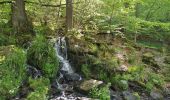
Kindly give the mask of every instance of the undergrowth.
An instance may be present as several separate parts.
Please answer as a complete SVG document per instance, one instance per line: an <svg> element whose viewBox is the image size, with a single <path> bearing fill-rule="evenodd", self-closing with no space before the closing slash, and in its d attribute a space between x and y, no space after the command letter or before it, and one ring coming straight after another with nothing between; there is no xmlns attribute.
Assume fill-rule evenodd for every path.
<svg viewBox="0 0 170 100"><path fill-rule="evenodd" d="M50 78L54 77L54 74L55 76L58 70L59 64L58 59L57 59L55 50L50 42L47 41L43 35L37 35L32 43L31 47L28 50L27 57L28 63L42 70L45 77L49 77Z"/></svg>
<svg viewBox="0 0 170 100"><path fill-rule="evenodd" d="M13 48L11 52L6 56L4 61L0 64L0 99L8 99L14 96L18 91L19 87L22 83L23 79L24 80L26 76L26 53L21 49L17 48Z"/></svg>

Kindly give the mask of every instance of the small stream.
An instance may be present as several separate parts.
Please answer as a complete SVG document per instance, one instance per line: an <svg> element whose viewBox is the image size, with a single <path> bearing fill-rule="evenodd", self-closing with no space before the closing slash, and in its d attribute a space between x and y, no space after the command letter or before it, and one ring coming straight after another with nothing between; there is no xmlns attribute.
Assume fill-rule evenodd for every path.
<svg viewBox="0 0 170 100"><path fill-rule="evenodd" d="M57 90L58 88L61 92L61 94L59 95L54 96L51 100L79 100L83 98L81 95L82 94L79 94L74 91L74 87L73 85L75 81L81 81L82 79L80 75L76 73L75 73L68 60L66 59L68 59L67 50L67 46L66 42L65 37L59 37L56 42L55 45L56 55L59 59L60 64L59 75L58 74L55 84L56 82Z"/></svg>

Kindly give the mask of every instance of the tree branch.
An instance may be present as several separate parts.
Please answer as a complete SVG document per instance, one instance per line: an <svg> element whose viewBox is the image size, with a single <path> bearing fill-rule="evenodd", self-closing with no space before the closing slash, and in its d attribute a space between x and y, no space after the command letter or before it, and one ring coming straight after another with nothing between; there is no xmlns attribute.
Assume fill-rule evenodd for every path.
<svg viewBox="0 0 170 100"><path fill-rule="evenodd" d="M25 1L25 3L38 5L48 7L59 7L67 5L65 4L56 5L48 4L43 4L36 2L29 1ZM0 2L0 4L8 4L13 2L11 1L4 1ZM77 4L81 2L75 2L77 3L71 3L73 4Z"/></svg>

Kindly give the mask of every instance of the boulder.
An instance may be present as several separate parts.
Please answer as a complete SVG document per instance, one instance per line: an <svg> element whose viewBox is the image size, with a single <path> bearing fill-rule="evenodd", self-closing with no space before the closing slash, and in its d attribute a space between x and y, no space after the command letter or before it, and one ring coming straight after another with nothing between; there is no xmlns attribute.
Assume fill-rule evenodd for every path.
<svg viewBox="0 0 170 100"><path fill-rule="evenodd" d="M66 73L68 74L64 74L66 75L64 76L67 81L78 81L82 80L81 76L79 74L75 73Z"/></svg>
<svg viewBox="0 0 170 100"><path fill-rule="evenodd" d="M86 92L89 92L92 88L97 87L102 84L103 84L103 81L93 80L95 79L91 79L89 80L85 80L78 86L80 87L78 87L80 91L88 93Z"/></svg>

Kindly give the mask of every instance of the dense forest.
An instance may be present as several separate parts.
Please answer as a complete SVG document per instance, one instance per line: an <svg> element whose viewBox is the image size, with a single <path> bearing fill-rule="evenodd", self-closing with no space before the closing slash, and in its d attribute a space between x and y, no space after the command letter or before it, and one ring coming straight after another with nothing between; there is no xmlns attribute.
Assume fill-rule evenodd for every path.
<svg viewBox="0 0 170 100"><path fill-rule="evenodd" d="M0 100L170 100L170 0L0 0Z"/></svg>

